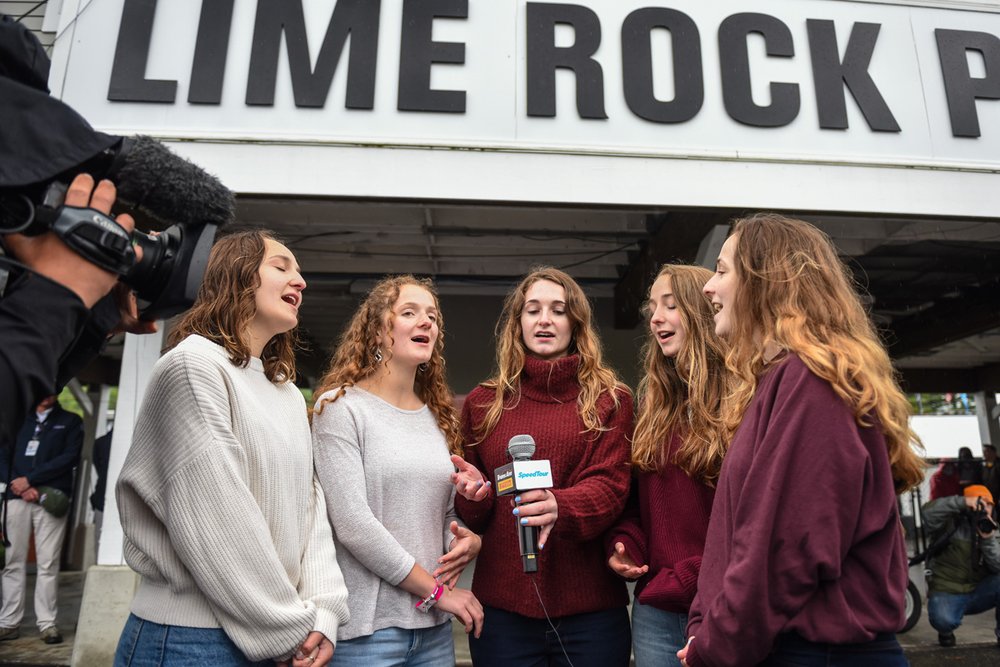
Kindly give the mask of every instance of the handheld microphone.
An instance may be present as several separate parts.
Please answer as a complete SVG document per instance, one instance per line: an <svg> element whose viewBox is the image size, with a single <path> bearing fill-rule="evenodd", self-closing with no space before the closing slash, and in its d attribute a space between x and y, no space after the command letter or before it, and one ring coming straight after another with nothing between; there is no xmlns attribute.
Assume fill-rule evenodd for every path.
<svg viewBox="0 0 1000 667"><path fill-rule="evenodd" d="M495 488L499 497L533 489L553 488L550 462L546 460L531 460L537 446L531 435L516 435L509 441L508 452L513 462L495 469ZM524 573L538 572L537 547L539 528L530 526L523 526L518 518L519 543Z"/></svg>

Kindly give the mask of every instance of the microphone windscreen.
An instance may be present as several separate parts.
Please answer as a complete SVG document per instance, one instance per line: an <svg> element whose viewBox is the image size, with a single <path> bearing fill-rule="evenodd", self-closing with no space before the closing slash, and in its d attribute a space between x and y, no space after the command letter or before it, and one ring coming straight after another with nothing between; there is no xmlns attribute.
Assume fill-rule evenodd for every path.
<svg viewBox="0 0 1000 667"><path fill-rule="evenodd" d="M512 437L509 442L507 451L513 460L523 460L530 459L533 455L536 449L536 444L531 435L522 434Z"/></svg>
<svg viewBox="0 0 1000 667"><path fill-rule="evenodd" d="M148 136L139 135L126 139L119 159L107 176L116 184L118 196L127 203L167 225L178 223L183 225L205 223L223 227L235 218L235 200L232 192L217 179L193 163L175 154L159 141Z"/></svg>

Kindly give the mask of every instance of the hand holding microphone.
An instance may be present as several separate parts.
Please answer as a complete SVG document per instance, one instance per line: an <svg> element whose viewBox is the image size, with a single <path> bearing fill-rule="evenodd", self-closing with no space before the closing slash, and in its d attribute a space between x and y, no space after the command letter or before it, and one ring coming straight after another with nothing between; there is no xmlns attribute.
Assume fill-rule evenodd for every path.
<svg viewBox="0 0 1000 667"><path fill-rule="evenodd" d="M517 519L520 550L524 572L531 573L538 571L537 551L543 547L558 515L558 506L554 495L549 490L553 485L550 461L544 460L531 460L537 446L531 435L516 435L509 442L507 451L513 462L495 469L496 491L498 495L515 495L513 513Z"/></svg>
<svg viewBox="0 0 1000 667"><path fill-rule="evenodd" d="M558 517L558 503L553 493L547 489L526 491L512 499L514 507L513 513L518 517L518 521L521 526L532 527L537 530L537 544L539 549L543 549Z"/></svg>

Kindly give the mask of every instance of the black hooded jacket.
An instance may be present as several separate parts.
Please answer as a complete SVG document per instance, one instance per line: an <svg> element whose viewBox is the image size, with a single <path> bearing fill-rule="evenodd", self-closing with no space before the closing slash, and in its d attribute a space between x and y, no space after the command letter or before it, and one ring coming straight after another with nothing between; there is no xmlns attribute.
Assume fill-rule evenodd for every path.
<svg viewBox="0 0 1000 667"><path fill-rule="evenodd" d="M102 346L105 334L118 322L118 311L113 299L107 297L89 311L73 292L0 256L0 434L0 442L9 444L31 408L77 373ZM48 95L46 84L50 63L40 43L25 26L0 13L0 193L49 180L96 155L121 139L94 131L87 122L63 102Z"/></svg>

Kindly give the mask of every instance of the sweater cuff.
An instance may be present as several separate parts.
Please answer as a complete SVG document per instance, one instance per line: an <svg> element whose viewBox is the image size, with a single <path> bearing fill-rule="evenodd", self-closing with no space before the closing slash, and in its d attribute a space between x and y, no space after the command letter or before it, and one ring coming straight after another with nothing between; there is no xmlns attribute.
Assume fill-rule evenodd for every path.
<svg viewBox="0 0 1000 667"><path fill-rule="evenodd" d="M701 556L695 556L681 561L676 565L675 572L685 592L688 602L692 602L697 590L697 583L700 571L701 560Z"/></svg>
<svg viewBox="0 0 1000 667"><path fill-rule="evenodd" d="M340 625L340 619L337 614L330 610L319 608L317 606L316 615L313 631L320 632L336 646L338 632Z"/></svg>
<svg viewBox="0 0 1000 667"><path fill-rule="evenodd" d="M612 537L608 542L608 551L607 555L609 559L615 552L615 544L619 542L623 544L627 556L635 563L640 566L645 564L645 556L644 551L636 541L630 535L621 533Z"/></svg>
<svg viewBox="0 0 1000 667"><path fill-rule="evenodd" d="M389 576L385 578L387 582L394 586L398 587L402 582L412 571L416 563L416 559L410 554L406 554L407 557L405 566L401 567Z"/></svg>

